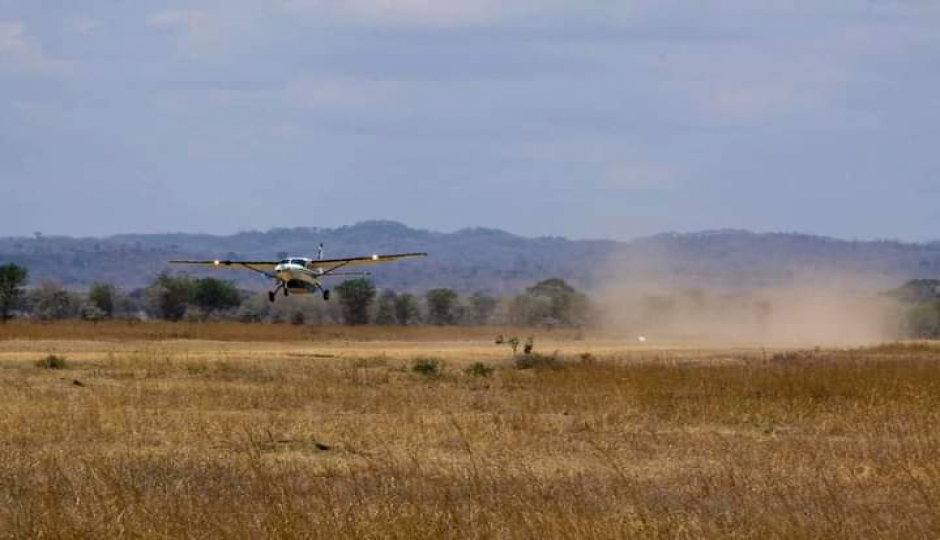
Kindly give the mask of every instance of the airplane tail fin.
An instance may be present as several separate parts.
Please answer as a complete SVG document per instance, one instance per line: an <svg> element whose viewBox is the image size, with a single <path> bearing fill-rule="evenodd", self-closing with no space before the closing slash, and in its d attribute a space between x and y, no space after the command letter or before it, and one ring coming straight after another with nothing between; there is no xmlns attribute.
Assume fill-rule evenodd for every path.
<svg viewBox="0 0 940 540"><path fill-rule="evenodd" d="M319 260L323 260L324 256L324 244L320 243L318 247L317 259Z"/></svg>

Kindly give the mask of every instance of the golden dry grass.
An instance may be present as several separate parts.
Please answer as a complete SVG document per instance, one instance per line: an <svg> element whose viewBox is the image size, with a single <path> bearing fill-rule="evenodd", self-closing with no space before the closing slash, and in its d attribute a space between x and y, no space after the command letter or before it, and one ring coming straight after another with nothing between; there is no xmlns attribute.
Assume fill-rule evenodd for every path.
<svg viewBox="0 0 940 540"><path fill-rule="evenodd" d="M515 370L505 350L483 341L403 343L251 343L199 341L127 341L106 343L59 339L51 341L0 341L0 537L103 538L442 538L934 538L940 534L940 389L939 348L926 344L812 352L649 350L560 340L562 369ZM414 357L438 357L445 368L437 378L411 372ZM480 359L499 368L490 379L465 375L463 367ZM51 352L66 356L67 370L41 369L34 362Z"/></svg>

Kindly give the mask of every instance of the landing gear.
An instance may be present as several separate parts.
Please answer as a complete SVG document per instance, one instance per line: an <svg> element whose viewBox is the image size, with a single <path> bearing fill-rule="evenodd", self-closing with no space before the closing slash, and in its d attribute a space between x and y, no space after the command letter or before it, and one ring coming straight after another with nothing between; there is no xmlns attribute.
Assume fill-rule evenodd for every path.
<svg viewBox="0 0 940 540"><path fill-rule="evenodd" d="M286 297L290 295L287 283L281 281L274 290L268 292L268 301L274 303L279 292L283 291L283 295ZM306 285L306 292L314 292L318 290L321 292L324 301L329 301L331 295L331 291L322 287L319 283L314 283L310 285ZM298 292L305 292L303 289ZM296 287L300 290L300 285Z"/></svg>
<svg viewBox="0 0 940 540"><path fill-rule="evenodd" d="M330 290L323 287L319 282L315 282L312 288L321 292L324 301L329 301L331 295Z"/></svg>
<svg viewBox="0 0 940 540"><path fill-rule="evenodd" d="M277 287L273 291L269 291L268 296L269 302L274 302L277 294L281 289L286 297L288 295L288 291L284 283L278 283Z"/></svg>

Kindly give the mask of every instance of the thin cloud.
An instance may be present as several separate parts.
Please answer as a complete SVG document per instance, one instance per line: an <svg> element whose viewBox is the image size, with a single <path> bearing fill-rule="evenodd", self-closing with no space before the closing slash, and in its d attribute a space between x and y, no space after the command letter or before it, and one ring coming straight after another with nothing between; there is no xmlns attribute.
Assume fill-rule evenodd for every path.
<svg viewBox="0 0 940 540"><path fill-rule="evenodd" d="M67 73L70 67L64 62L53 58L44 53L41 42L28 35L22 22L17 20L0 20L0 72L24 73L29 74L53 74L57 75Z"/></svg>
<svg viewBox="0 0 940 540"><path fill-rule="evenodd" d="M79 34L86 35L90 34L99 29L102 25L101 20L86 16L79 16L72 20L71 25L72 30Z"/></svg>
<svg viewBox="0 0 940 540"><path fill-rule="evenodd" d="M171 32L179 33L188 38L197 40L215 38L219 36L219 28L215 20L208 12L200 10L165 10L150 14L147 18L147 25L153 28Z"/></svg>
<svg viewBox="0 0 940 540"><path fill-rule="evenodd" d="M557 10L562 7L573 5L570 1L561 0L536 2L527 0L478 0L474 1L456 0L276 0L280 8L294 13L382 25L431 26L443 27L488 24L526 16L537 16L543 13Z"/></svg>
<svg viewBox="0 0 940 540"><path fill-rule="evenodd" d="M323 76L300 78L288 84L285 90L285 101L288 106L304 109L352 109L374 107L389 103L398 95L398 84L390 81Z"/></svg>

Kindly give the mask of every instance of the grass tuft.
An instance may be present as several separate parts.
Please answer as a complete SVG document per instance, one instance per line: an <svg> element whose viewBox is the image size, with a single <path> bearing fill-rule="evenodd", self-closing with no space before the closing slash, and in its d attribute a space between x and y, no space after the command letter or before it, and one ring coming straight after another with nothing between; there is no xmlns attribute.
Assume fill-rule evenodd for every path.
<svg viewBox="0 0 940 540"><path fill-rule="evenodd" d="M411 366L411 371L427 377L438 377L441 373L441 364L439 360L428 358L419 358L414 360Z"/></svg>
<svg viewBox="0 0 940 540"><path fill-rule="evenodd" d="M68 365L65 357L60 356L53 354L51 354L35 362L35 365L40 368L47 369L56 369L54 370L66 369Z"/></svg>
<svg viewBox="0 0 940 540"><path fill-rule="evenodd" d="M546 355L534 353L515 357L514 364L516 369L523 370L533 369L534 370L557 370L563 368L563 362L558 358L557 354L553 355Z"/></svg>
<svg viewBox="0 0 940 540"><path fill-rule="evenodd" d="M482 362L474 362L469 366L465 369L465 373L470 376L475 377L489 377L495 372L495 368L486 364Z"/></svg>

